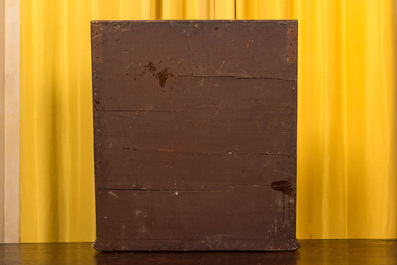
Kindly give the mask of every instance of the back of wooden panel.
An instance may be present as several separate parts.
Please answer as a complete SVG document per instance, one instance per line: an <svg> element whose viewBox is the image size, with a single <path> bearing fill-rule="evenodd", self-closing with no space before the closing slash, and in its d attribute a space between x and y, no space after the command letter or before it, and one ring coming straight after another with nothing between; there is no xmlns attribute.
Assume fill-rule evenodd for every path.
<svg viewBox="0 0 397 265"><path fill-rule="evenodd" d="M297 45L297 21L93 21L92 29L93 100L97 226L96 248L104 251L121 250L295 250L298 246L295 235L296 167Z"/></svg>

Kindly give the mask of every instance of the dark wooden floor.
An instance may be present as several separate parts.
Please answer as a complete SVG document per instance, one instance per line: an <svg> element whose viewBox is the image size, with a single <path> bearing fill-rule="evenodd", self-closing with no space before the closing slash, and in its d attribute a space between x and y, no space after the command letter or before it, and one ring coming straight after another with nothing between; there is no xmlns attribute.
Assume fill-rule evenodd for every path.
<svg viewBox="0 0 397 265"><path fill-rule="evenodd" d="M302 264L306 265L315 264L331 264L335 265L342 264L377 265L397 265L397 240L300 240L301 248L294 252L150 252L98 252L93 249L90 243L16 244L0 244L0 264L38 264L42 265L71 264L75 265L82 264L86 265L97 264L137 264L141 265L150 264L225 264L230 265L237 264L242 265L277 264Z"/></svg>

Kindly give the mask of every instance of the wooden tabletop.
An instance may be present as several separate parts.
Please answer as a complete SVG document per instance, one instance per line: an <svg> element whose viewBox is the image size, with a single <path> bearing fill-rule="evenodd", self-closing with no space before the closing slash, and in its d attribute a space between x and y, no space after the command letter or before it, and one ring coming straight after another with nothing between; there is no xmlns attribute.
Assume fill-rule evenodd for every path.
<svg viewBox="0 0 397 265"><path fill-rule="evenodd" d="M0 264L38 264L42 265L69 264L77 265L82 264L86 265L97 264L137 264L141 265L150 264L223 264L231 265L235 264L244 265L275 264L331 264L335 265L342 264L379 265L397 265L397 240L300 240L301 248L293 252L99 252L94 250L91 243L54 243L20 244L0 244Z"/></svg>

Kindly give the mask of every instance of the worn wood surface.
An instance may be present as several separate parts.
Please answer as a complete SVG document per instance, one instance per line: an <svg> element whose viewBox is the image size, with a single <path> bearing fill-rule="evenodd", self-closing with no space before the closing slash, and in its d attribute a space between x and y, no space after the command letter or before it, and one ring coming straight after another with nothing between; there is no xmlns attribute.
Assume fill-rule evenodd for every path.
<svg viewBox="0 0 397 265"><path fill-rule="evenodd" d="M185 264L200 265L204 264L225 265L317 265L388 265L397 265L397 240L299 240L301 246L299 250L291 252L99 252L94 250L90 243L49 243L27 244L0 244L0 264L24 265L28 264L53 265L81 265L126 265Z"/></svg>
<svg viewBox="0 0 397 265"><path fill-rule="evenodd" d="M97 240L95 247L100 250L291 250L298 248L295 236L296 163L296 75L297 21L114 21L93 21L92 27L93 89L95 168L97 211Z"/></svg>

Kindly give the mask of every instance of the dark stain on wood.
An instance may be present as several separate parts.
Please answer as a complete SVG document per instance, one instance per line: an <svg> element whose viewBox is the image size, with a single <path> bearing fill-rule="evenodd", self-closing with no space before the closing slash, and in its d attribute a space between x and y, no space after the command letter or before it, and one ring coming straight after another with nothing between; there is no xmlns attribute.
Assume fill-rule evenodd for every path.
<svg viewBox="0 0 397 265"><path fill-rule="evenodd" d="M285 181L285 180L283 181L276 181L271 183L271 188L273 188L275 190L280 191L289 196L294 196L295 190L294 188L289 181Z"/></svg>
<svg viewBox="0 0 397 265"><path fill-rule="evenodd" d="M159 84L161 87L165 87L165 85L170 74L171 73L169 73L167 68L165 68L161 71L156 73L155 76L159 80Z"/></svg>
<svg viewBox="0 0 397 265"><path fill-rule="evenodd" d="M296 168L296 83L297 21L92 21L92 32L94 138L97 228L96 249L105 251L122 250L243 250L270 251L293 250L299 247L295 236Z"/></svg>
<svg viewBox="0 0 397 265"><path fill-rule="evenodd" d="M146 69L152 72L155 72L157 68L156 67L153 63L149 61L147 65L144 66Z"/></svg>

